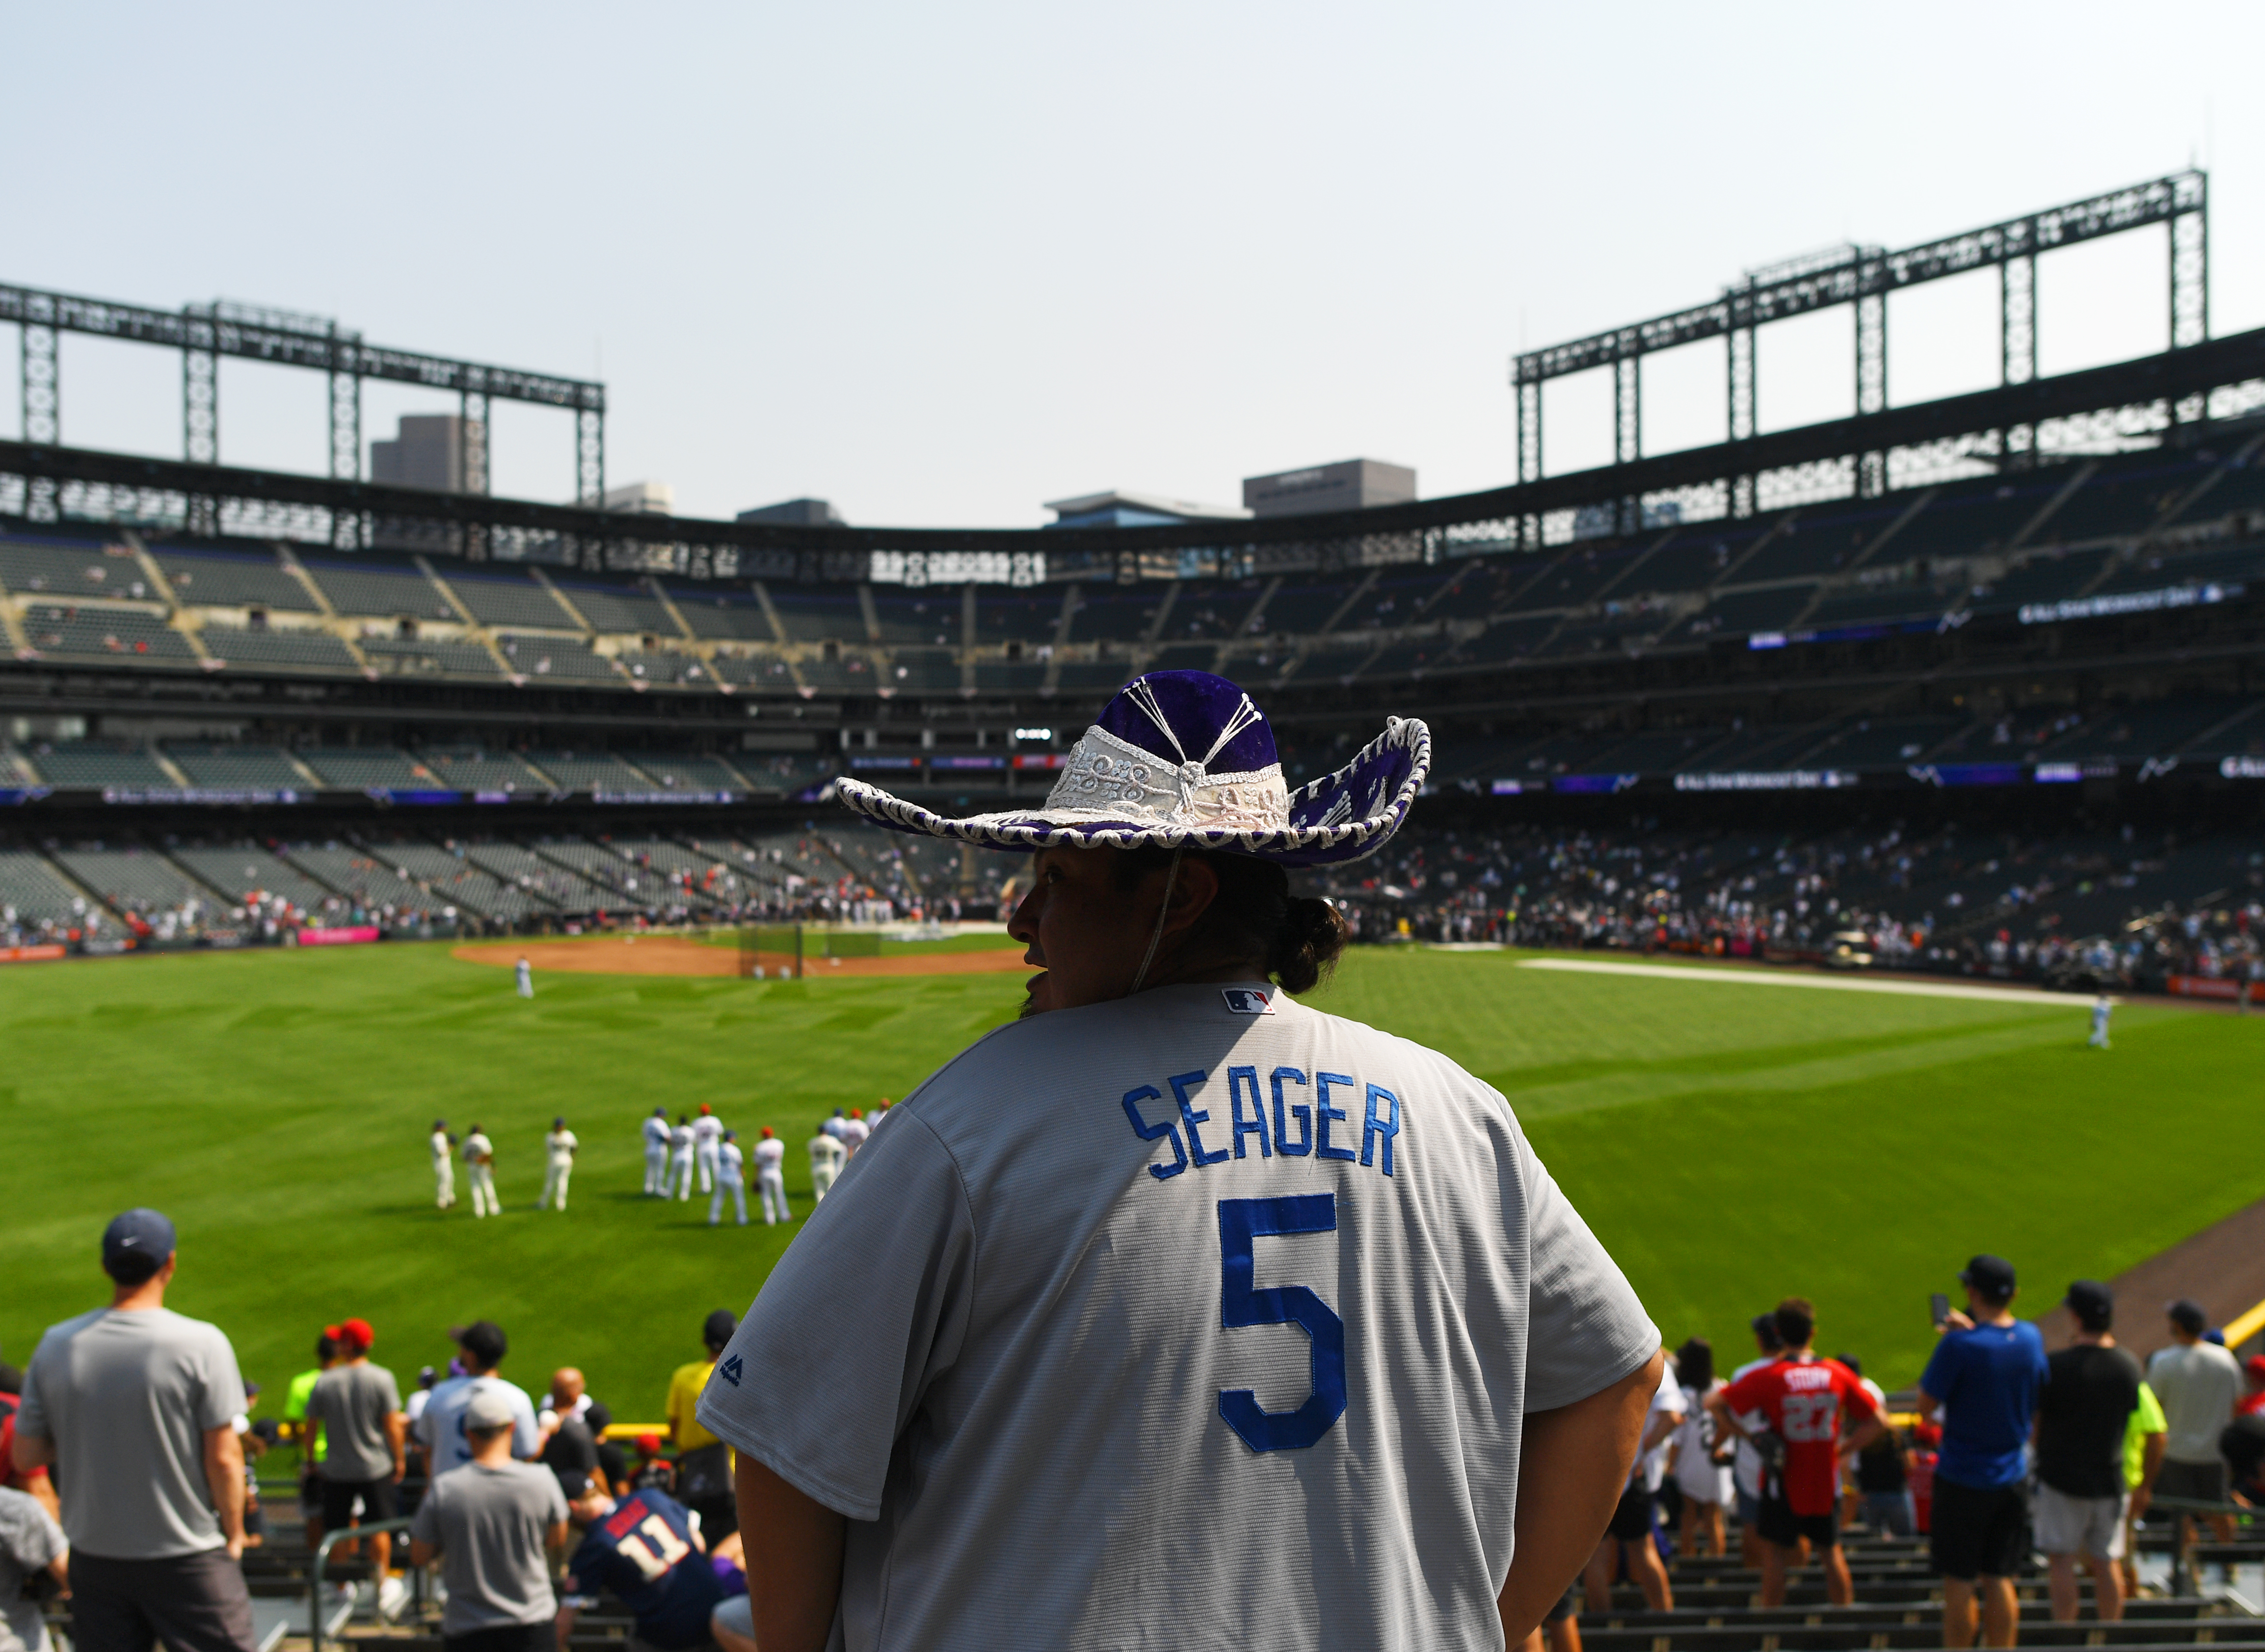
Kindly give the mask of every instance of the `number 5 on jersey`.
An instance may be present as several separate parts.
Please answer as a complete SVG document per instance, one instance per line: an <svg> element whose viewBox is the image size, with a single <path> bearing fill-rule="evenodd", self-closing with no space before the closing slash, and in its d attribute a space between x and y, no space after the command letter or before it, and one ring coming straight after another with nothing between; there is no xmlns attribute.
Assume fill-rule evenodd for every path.
<svg viewBox="0 0 2265 1652"><path fill-rule="evenodd" d="M1222 1265L1221 1311L1223 1329L1293 1322L1304 1329L1310 1338L1310 1394L1300 1407L1289 1412L1266 1412L1259 1407L1253 1389L1220 1391L1219 1414L1252 1451L1259 1452L1310 1447L1325 1436L1347 1406L1344 1321L1312 1291L1300 1284L1259 1289L1255 1284L1255 1241L1258 1236L1333 1232L1337 1228L1334 1195L1330 1194L1220 1201L1219 1209Z"/></svg>

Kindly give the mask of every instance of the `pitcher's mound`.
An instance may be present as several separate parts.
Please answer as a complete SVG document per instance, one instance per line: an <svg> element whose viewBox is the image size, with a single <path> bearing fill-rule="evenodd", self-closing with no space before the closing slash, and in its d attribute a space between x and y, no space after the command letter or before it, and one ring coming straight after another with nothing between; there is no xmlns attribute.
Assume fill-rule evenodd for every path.
<svg viewBox="0 0 2265 1652"><path fill-rule="evenodd" d="M452 948L453 957L481 964L511 969L522 956L536 972L590 972L629 975L730 977L739 974L742 955L732 947L707 944L682 935L603 936L579 940L474 943ZM1029 972L1018 946L976 950L836 959L805 957L804 966L805 979ZM760 953L754 961L773 979L792 973L792 955Z"/></svg>

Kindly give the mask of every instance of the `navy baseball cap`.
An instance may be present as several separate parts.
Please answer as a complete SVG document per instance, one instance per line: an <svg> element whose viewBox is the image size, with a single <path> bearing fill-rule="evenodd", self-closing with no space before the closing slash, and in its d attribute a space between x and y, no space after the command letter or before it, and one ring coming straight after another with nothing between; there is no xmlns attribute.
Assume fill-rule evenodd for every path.
<svg viewBox="0 0 2265 1652"><path fill-rule="evenodd" d="M729 1310L719 1309L710 1312L703 1322L703 1334L704 1344L712 1349L720 1349L729 1343L737 1330L737 1319Z"/></svg>
<svg viewBox="0 0 2265 1652"><path fill-rule="evenodd" d="M148 1258L148 1271L154 1272L176 1248L176 1232L170 1219L154 1209L137 1207L120 1213L106 1228L102 1241L102 1261L105 1271L113 1271L114 1264L124 1263L131 1267L135 1258Z"/></svg>
<svg viewBox="0 0 2265 1652"><path fill-rule="evenodd" d="M2105 1330L2113 1321L2114 1298L2111 1289L2101 1281L2078 1280L2070 1284L2064 1301L2082 1326L2088 1330Z"/></svg>
<svg viewBox="0 0 2265 1652"><path fill-rule="evenodd" d="M2168 1305L2167 1311L2169 1320L2189 1335L2200 1336L2208 1326L2208 1314L2200 1305L2190 1299L2180 1299Z"/></svg>
<svg viewBox="0 0 2265 1652"><path fill-rule="evenodd" d="M1960 1282L1992 1299L2006 1296L2017 1287L2014 1265L1999 1256L1985 1254L1974 1256L1958 1276Z"/></svg>

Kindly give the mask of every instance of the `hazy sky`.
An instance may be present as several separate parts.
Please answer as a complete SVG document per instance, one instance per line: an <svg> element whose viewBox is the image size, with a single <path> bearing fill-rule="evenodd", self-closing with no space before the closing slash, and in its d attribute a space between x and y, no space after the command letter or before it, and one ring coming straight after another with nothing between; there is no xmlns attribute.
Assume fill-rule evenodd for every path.
<svg viewBox="0 0 2265 1652"><path fill-rule="evenodd" d="M40 5L12 0L1 24L14 67L0 123L10 156L3 279L163 306L225 295L336 316L370 341L607 380L608 481L666 480L683 514L717 515L803 493L827 497L858 523L1020 526L1046 520L1040 501L1114 486L1234 503L1242 476L1363 454L1416 466L1427 497L1512 479L1510 354L1706 299L1745 268L1846 238L1896 247L2180 169L2211 167L2212 331L2265 325L2265 5L1369 5L1260 4L336 7ZM2040 365L2046 373L2160 349L2167 334L2159 228L2043 260ZM75 445L179 454L179 360L168 353L73 338L63 346L63 440ZM1890 306L1890 393L1899 403L1996 382L1994 273L1904 295ZM234 362L222 368L222 457L233 463L324 469L323 380ZM1765 331L1760 382L1765 426L1806 423L1853 407L1846 311ZM1720 346L1659 362L1646 382L1649 451L1721 437ZM573 490L566 417L506 406L495 420L495 491L557 499ZM1551 392L1549 469L1607 459L1606 385L1570 380ZM365 397L365 435L450 403L376 386ZM0 434L19 428L14 330L0 326Z"/></svg>

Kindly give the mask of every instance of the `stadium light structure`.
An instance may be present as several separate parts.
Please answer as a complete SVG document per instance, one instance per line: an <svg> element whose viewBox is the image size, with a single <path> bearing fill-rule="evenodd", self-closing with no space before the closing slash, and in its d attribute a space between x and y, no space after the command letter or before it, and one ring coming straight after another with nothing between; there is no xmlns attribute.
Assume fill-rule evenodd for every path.
<svg viewBox="0 0 2265 1652"><path fill-rule="evenodd" d="M229 356L324 373L329 377L330 476L349 483L361 478L361 387L366 379L409 384L459 397L459 457L464 492L484 496L489 491L488 404L500 399L563 409L574 414L576 500L596 508L604 496L604 384L373 345L330 318L227 300L186 306L179 312L0 283L0 320L18 325L21 353L22 440L33 445L60 446L60 337L67 331L178 350L183 362L183 459L192 464L217 464L219 457L218 360Z"/></svg>
<svg viewBox="0 0 2265 1652"><path fill-rule="evenodd" d="M1641 459L1642 361L1649 354L1715 337L1727 338L1727 435L1732 447L1757 436L1758 330L1767 324L1840 305L1854 305L1856 415L1880 413L1887 409L1887 295L1897 290L1994 266L2000 276L2001 385L2026 384L2036 376L2036 258L2043 252L2159 223L2170 225L2169 337L2174 352L2208 340L2207 174L2191 170L1898 251L1846 244L1750 272L1708 303L1516 356L1511 375L1516 400L1518 481L1539 482L1543 471L1541 388L1547 381L1602 368L1613 373L1614 464L1629 465ZM1887 490L1886 454L1870 449L1859 457L1858 491L1874 497ZM1749 469L1730 478L1731 514L1744 517L1755 509L1754 477ZM2031 450L2034 430L2015 426L2006 431L2002 450L2008 457ZM1642 526L1634 496L1621 502L1624 532Z"/></svg>

